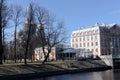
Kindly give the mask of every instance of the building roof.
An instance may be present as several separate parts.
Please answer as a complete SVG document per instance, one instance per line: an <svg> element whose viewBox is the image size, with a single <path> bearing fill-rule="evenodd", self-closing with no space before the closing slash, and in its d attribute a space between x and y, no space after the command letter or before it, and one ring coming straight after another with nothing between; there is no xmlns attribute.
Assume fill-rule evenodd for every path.
<svg viewBox="0 0 120 80"><path fill-rule="evenodd" d="M70 48L66 48L61 52L59 53L80 53L78 52L83 53L87 53L85 54L90 53L92 53L87 49L82 49L84 48L78 49Z"/></svg>
<svg viewBox="0 0 120 80"><path fill-rule="evenodd" d="M67 48L65 49L61 52L59 53L76 53L76 50L72 48Z"/></svg>
<svg viewBox="0 0 120 80"><path fill-rule="evenodd" d="M42 50L42 47L37 47L39 48L35 48L34 50ZM55 49L55 47L52 47L52 49ZM47 49L47 47L46 47L43 49Z"/></svg>

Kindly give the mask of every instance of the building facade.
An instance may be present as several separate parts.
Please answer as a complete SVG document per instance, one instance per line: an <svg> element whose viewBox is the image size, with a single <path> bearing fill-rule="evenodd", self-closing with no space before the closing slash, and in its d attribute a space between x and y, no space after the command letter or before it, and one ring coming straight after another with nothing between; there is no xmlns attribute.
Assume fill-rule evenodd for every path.
<svg viewBox="0 0 120 80"><path fill-rule="evenodd" d="M50 61L57 60L79 60L81 58L91 58L92 56L92 54L89 50L85 49L77 49L66 47L68 48L61 46L56 46L52 48L50 53L49 56L48 60ZM36 61L43 61L45 59L44 54L42 48L35 48L34 53L34 55L33 60ZM47 50L45 47L45 52L47 52Z"/></svg>
<svg viewBox="0 0 120 80"><path fill-rule="evenodd" d="M120 54L120 48L119 50L120 46L120 26L116 24L109 24L107 25L103 24L99 25L98 23L96 24L92 27L87 28L83 28L78 30L73 31L71 37L71 47L76 48L84 48L90 50L93 54L95 56L109 55L112 54L114 56L119 56Z"/></svg>
<svg viewBox="0 0 120 80"><path fill-rule="evenodd" d="M34 53L34 59L33 57L34 61L43 61L45 58L42 48L35 48ZM56 48L54 46L51 50L50 55L49 53L49 58L47 59L51 60L49 61L56 60ZM46 48L45 49L46 54L48 52Z"/></svg>

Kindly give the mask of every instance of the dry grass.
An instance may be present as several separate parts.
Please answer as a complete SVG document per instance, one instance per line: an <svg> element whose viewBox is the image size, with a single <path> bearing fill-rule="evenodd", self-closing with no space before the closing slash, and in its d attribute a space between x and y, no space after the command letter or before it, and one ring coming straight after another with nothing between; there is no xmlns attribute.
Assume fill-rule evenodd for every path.
<svg viewBox="0 0 120 80"><path fill-rule="evenodd" d="M6 75L21 74L32 73L41 72L45 72L54 71L61 70L76 69L86 68L95 67L106 66L102 61L98 60L96 61L67 61L61 62L63 61L59 62L61 61L57 62L48 62L44 64L38 63L30 63L26 65L20 63L12 64L6 64L0 65L0 73L1 77L2 75Z"/></svg>

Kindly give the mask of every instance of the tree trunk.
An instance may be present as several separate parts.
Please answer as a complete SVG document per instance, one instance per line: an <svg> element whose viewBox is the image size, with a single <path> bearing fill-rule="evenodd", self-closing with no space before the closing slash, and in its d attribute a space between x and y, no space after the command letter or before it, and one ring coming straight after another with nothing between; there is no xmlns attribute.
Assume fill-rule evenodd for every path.
<svg viewBox="0 0 120 80"><path fill-rule="evenodd" d="M28 23L29 27L29 29L27 39L27 43L26 41L27 45L26 43L25 54L25 56L24 61L25 59L24 64L27 64L27 56L29 44L30 38L31 24L31 21L29 25Z"/></svg>
<svg viewBox="0 0 120 80"><path fill-rule="evenodd" d="M44 65L45 61L46 63L49 58L49 55L51 51L52 50L48 50L48 51L47 55L46 55L44 60L42 62Z"/></svg>
<svg viewBox="0 0 120 80"><path fill-rule="evenodd" d="M42 62L43 65L46 61L47 62L48 57L49 59L49 54L47 54L47 56L45 58Z"/></svg>
<svg viewBox="0 0 120 80"><path fill-rule="evenodd" d="M2 42L2 34L1 33L2 31L0 27L0 64L3 64L2 59L3 54L2 56L3 53L3 49Z"/></svg>
<svg viewBox="0 0 120 80"><path fill-rule="evenodd" d="M14 54L15 64L16 62L16 34L17 30L16 32L17 28L17 25L15 25L15 29L14 38Z"/></svg>
<svg viewBox="0 0 120 80"><path fill-rule="evenodd" d="M2 55L3 57L2 53L3 55L3 51L2 38L2 12L3 0L1 0L0 7L0 64L4 63L2 61Z"/></svg>
<svg viewBox="0 0 120 80"><path fill-rule="evenodd" d="M3 56L2 54L3 58L3 59L5 63L5 37L4 30L5 32L5 27L3 27L2 31L3 29L2 34L3 32L2 36L4 36L2 38L3 42L2 40L3 44L2 42L3 48Z"/></svg>

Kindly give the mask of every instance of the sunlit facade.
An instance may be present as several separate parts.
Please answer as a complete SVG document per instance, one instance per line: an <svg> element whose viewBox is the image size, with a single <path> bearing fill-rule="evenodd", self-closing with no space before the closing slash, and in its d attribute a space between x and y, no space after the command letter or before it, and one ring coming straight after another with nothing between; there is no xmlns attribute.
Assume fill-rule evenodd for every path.
<svg viewBox="0 0 120 80"><path fill-rule="evenodd" d="M33 57L34 61L43 61L45 58L45 56L43 52L42 47L40 48L35 48L34 53L34 59ZM51 50L51 52L50 52L48 60L52 61L50 60L56 60L56 50L54 46ZM49 51L47 51L47 47L44 49L46 53ZM46 55L47 55L47 54L46 54Z"/></svg>
<svg viewBox="0 0 120 80"><path fill-rule="evenodd" d="M92 52L94 56L109 55L112 53L114 56L118 56L120 53L120 48L119 50L120 46L120 26L116 24L111 24L107 25L103 24L99 25L98 23L93 26L88 28L83 28L73 31L71 37L71 47L76 48L83 48L88 49Z"/></svg>

